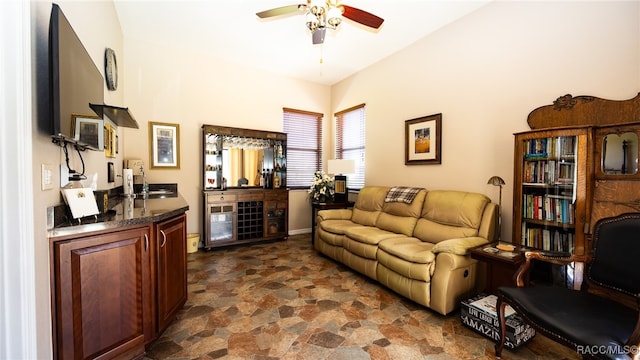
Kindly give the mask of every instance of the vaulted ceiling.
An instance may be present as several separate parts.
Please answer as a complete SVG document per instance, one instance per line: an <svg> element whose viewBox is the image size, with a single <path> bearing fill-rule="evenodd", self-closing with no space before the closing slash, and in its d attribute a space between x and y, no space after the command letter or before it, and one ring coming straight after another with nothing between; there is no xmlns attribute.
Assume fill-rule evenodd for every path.
<svg viewBox="0 0 640 360"><path fill-rule="evenodd" d="M326 85L331 85L394 53L450 23L487 4L490 0L457 1L453 0L343 0L345 4L374 14L386 20L377 31L347 19L343 21L338 30L328 30L323 45L313 45L310 31L306 29L304 14L297 13L261 20L255 13L270 9L299 3L293 0L115 0L115 7L125 36L167 46L178 51L182 49L199 52L222 60L259 68L292 77Z"/></svg>

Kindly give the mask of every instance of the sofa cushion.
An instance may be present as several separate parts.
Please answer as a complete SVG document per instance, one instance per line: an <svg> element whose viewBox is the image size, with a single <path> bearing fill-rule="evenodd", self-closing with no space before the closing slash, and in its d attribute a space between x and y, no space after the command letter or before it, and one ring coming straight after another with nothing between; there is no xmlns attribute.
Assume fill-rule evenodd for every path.
<svg viewBox="0 0 640 360"><path fill-rule="evenodd" d="M353 208L351 220L356 223L368 226L375 226L379 215L382 209L386 195L390 187L376 186L369 186L361 189Z"/></svg>
<svg viewBox="0 0 640 360"><path fill-rule="evenodd" d="M364 227L363 225L357 224L349 220L326 220L319 222L318 227L328 232L342 235L346 233L348 229L356 227Z"/></svg>
<svg viewBox="0 0 640 360"><path fill-rule="evenodd" d="M412 202L409 204L402 202L385 202L376 223L376 227L385 230L408 236L412 236L417 220L420 216L423 208L425 196L427 192L426 190L421 190L416 195Z"/></svg>
<svg viewBox="0 0 640 360"><path fill-rule="evenodd" d="M379 243L378 262L387 268L407 278L422 281L429 282L435 269L435 255L430 250L432 245L415 238L407 237L383 240Z"/></svg>
<svg viewBox="0 0 640 360"><path fill-rule="evenodd" d="M414 237L398 237L381 241L378 245L380 249L401 259L412 262L425 264L433 262L435 259L435 254L430 250L433 246L432 244L424 242Z"/></svg>
<svg viewBox="0 0 640 360"><path fill-rule="evenodd" d="M490 201L489 198L482 194L457 191L435 190L427 192L421 217L417 222L412 235L423 241L434 243L448 239L473 236L477 236L479 228L485 208Z"/></svg>
<svg viewBox="0 0 640 360"><path fill-rule="evenodd" d="M376 227L368 226L354 226L346 230L345 234L348 238L358 242L366 244L377 245L380 241L391 238L401 237L402 235L388 231L383 230Z"/></svg>

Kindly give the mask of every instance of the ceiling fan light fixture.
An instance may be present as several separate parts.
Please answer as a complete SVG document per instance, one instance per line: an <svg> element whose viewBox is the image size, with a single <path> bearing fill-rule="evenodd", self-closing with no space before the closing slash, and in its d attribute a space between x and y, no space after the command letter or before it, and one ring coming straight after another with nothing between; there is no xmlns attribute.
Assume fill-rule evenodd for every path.
<svg viewBox="0 0 640 360"><path fill-rule="evenodd" d="M318 20L317 16L310 12L306 14L306 25L309 30L313 32L314 31L318 28L319 24L319 20Z"/></svg>
<svg viewBox="0 0 640 360"><path fill-rule="evenodd" d="M342 12L339 8L335 7L331 7L327 14L327 22L331 27L336 28L341 24L342 20Z"/></svg>
<svg viewBox="0 0 640 360"><path fill-rule="evenodd" d="M309 11L313 14L317 16L323 15L326 12L325 1L321 0L312 0L310 3L309 7Z"/></svg>

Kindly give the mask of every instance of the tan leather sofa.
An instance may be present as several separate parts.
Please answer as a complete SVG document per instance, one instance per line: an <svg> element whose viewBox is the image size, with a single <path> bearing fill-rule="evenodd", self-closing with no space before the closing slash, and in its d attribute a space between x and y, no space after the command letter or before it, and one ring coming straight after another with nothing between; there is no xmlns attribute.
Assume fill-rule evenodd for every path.
<svg viewBox="0 0 640 360"><path fill-rule="evenodd" d="M352 209L323 210L318 212L314 243L316 250L379 282L396 292L442 314L446 314L455 309L463 298L477 291L484 282L484 268L466 252L469 248L495 240L498 221L498 206L483 194L458 191L432 190L420 190L411 203L384 201L391 187L369 186L361 190Z"/></svg>

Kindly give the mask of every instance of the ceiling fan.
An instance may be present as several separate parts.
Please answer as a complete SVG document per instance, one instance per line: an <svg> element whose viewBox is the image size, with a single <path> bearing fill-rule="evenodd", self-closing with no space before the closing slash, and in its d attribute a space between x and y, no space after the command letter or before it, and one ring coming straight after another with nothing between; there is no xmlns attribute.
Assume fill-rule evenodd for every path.
<svg viewBox="0 0 640 360"><path fill-rule="evenodd" d="M351 20L368 27L376 29L380 27L385 20L377 16L366 11L346 5L340 4L338 0L307 0L307 3L283 6L260 12L256 14L259 18L267 18L299 12L306 15L306 26L312 33L312 38L313 44L323 44L327 28L335 30L341 23L343 17Z"/></svg>

